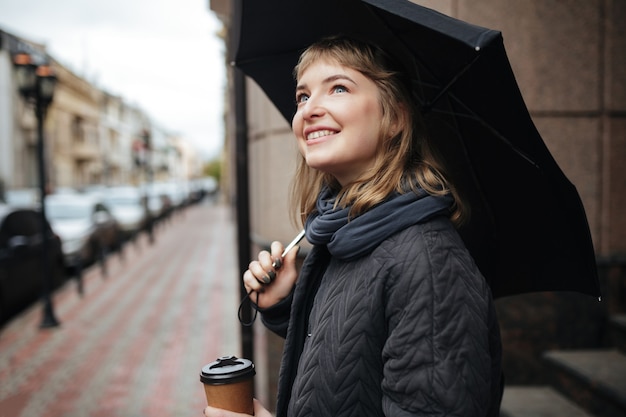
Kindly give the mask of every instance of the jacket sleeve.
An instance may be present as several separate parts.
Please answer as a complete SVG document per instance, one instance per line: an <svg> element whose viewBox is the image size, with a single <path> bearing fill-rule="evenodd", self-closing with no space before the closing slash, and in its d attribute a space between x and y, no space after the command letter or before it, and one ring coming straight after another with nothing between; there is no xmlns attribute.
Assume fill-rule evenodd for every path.
<svg viewBox="0 0 626 417"><path fill-rule="evenodd" d="M264 309L260 308L253 303L253 308L257 309L261 314L263 324L270 330L282 338L286 337L294 291L292 290L290 294L284 299L272 306Z"/></svg>
<svg viewBox="0 0 626 417"><path fill-rule="evenodd" d="M267 328L283 338L286 338L288 328L292 312L292 307L295 299L300 301L300 315L296 314L296 317L304 320L308 320L308 313L311 309L305 311L301 310L306 307L306 303L303 299L307 293L310 295L315 293L319 281L323 275L329 261L329 254L325 247L321 247L315 246L306 257L299 273L298 282L292 289L290 293L287 297L271 307L264 309L259 308L253 304L253 306L262 314L262 321ZM301 288L300 289L296 295L297 288Z"/></svg>
<svg viewBox="0 0 626 417"><path fill-rule="evenodd" d="M388 326L388 336L383 349L383 411L386 416L486 416L490 405L492 364L490 348L490 314L493 314L489 289L457 234L451 227L438 230L421 229L422 238L396 242L394 253L389 255L394 260L388 270L385 306ZM397 259L397 253L403 253L402 259Z"/></svg>

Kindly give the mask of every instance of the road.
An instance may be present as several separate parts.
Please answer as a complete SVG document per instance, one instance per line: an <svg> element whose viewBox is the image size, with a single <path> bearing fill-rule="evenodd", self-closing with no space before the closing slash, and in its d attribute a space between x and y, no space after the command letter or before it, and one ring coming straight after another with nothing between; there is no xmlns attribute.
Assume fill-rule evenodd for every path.
<svg viewBox="0 0 626 417"><path fill-rule="evenodd" d="M124 249L123 256L113 255L107 261L106 275L96 264L84 272L84 296L78 295L76 281L70 281L54 294L54 313L62 325L51 329L40 329L41 307L38 303L0 329L0 417L83 417L198 416L205 405L203 390L198 375L203 365L227 354L239 355L240 339L237 317L239 282L236 258L235 226L229 208L215 203L202 203L189 208L156 231L156 242L151 246L145 237Z"/></svg>

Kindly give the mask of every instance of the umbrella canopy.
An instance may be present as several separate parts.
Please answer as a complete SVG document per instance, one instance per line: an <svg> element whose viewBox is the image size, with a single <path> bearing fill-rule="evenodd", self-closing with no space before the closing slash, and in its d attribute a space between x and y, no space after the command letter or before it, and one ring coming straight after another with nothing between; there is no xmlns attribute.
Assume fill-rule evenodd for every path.
<svg viewBox="0 0 626 417"><path fill-rule="evenodd" d="M501 33L454 19L406 0L240 0L235 21L237 49L233 61L244 73L254 79L290 123L295 111L293 69L302 50L321 37L342 34L376 43L394 56L411 56L410 62L403 60L414 79L414 91L420 104L428 130L454 184L471 206L471 218L461 229L460 233L496 297L536 291L575 291L600 297L595 256L585 212L577 191L557 165L534 125L523 100L506 54Z"/></svg>

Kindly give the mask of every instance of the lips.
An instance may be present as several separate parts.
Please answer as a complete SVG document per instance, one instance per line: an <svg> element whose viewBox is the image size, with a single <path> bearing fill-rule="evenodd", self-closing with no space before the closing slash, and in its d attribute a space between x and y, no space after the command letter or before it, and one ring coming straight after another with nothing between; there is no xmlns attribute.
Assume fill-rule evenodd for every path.
<svg viewBox="0 0 626 417"><path fill-rule="evenodd" d="M337 131L329 130L317 130L307 134L306 137L307 140L311 140L326 136L332 135L337 133Z"/></svg>

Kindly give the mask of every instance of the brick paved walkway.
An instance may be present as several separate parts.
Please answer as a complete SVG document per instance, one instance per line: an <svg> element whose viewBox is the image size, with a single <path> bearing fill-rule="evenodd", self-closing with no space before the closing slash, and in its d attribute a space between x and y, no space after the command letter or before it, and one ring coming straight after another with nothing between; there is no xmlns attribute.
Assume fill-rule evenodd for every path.
<svg viewBox="0 0 626 417"><path fill-rule="evenodd" d="M84 281L85 294L82 298L77 294L75 282L71 281L54 295L55 314L62 326L40 331L41 309L37 304L0 330L0 417L83 417L198 416L205 405L203 390L198 375L201 366L225 354L239 354L239 329L236 312L239 301L234 225L227 207L207 203L191 207L156 232L156 243L150 247L145 239L125 249L123 259L115 255L109 258L106 278L97 266L86 270Z"/></svg>

